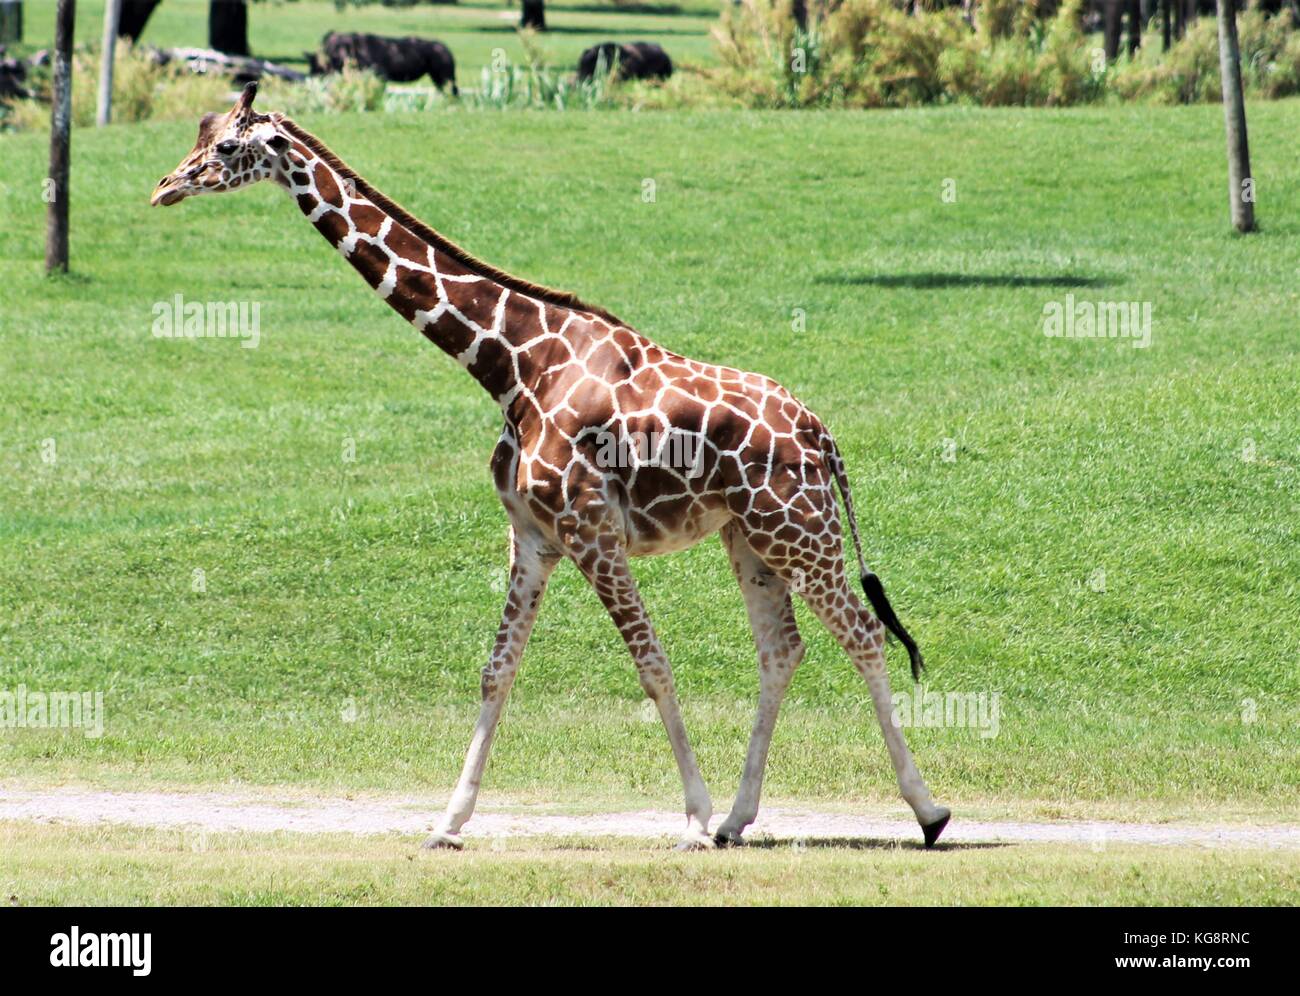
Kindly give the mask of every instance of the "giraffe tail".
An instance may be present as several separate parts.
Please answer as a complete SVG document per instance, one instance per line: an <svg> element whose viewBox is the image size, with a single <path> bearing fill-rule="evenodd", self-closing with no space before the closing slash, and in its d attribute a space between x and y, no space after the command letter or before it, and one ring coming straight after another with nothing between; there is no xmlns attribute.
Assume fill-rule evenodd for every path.
<svg viewBox="0 0 1300 996"><path fill-rule="evenodd" d="M874 572L865 570L861 578L862 585L873 610L887 630L901 642L908 652L914 681L920 681L924 666L924 660L916 643L896 615L885 593L882 582Z"/></svg>
<svg viewBox="0 0 1300 996"><path fill-rule="evenodd" d="M914 680L919 682L925 665L917 644L900 621L885 592L883 584L877 575L866 566L863 555L853 502L843 459L831 437L827 434L825 453L839 489L845 509L845 513L858 562L862 586L874 613L890 634L901 642L908 653Z"/></svg>

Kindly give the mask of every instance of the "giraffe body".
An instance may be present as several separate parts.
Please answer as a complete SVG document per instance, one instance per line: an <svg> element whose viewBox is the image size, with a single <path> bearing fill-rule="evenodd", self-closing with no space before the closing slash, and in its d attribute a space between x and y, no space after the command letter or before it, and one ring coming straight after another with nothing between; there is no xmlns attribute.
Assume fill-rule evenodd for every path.
<svg viewBox="0 0 1300 996"><path fill-rule="evenodd" d="M501 624L482 679L482 706L460 780L429 846L460 846L460 829L472 813L494 733L551 573L562 559L570 559L594 588L628 646L642 686L661 714L683 781L687 820L683 847L737 841L756 816L766 755L782 697L804 653L793 611L791 593L798 593L842 645L868 685L901 788L931 844L948 820L948 810L935 805L895 724L883 655L884 627L853 592L844 569L838 487L871 603L920 664L919 655L863 561L843 460L823 423L779 384L764 376L690 360L665 350L607 313L566 294L520 280L475 259L384 197L309 134L281 115L254 113L252 84L228 115L205 115L195 150L154 191L155 205L272 178L385 301L467 370L501 406L505 424L492 456L490 473L511 525L511 578ZM719 532L743 596L759 656L760 700L737 800L729 816L710 834L711 802L688 741L668 663L627 563L631 556L660 554L688 547Z"/></svg>

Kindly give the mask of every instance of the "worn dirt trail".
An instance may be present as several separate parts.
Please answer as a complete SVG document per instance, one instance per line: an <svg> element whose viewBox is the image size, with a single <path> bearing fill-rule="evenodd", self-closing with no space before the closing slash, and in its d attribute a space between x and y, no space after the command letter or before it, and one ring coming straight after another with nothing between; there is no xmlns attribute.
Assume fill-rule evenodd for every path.
<svg viewBox="0 0 1300 996"><path fill-rule="evenodd" d="M429 798L382 798L290 797L282 801L266 795L223 792L112 791L70 787L40 789L0 787L0 819L83 825L108 824L229 832L380 833L421 834L442 808ZM1036 822L963 820L958 812L941 840L947 844L1071 843L1100 847L1109 844L1300 849L1300 826L1159 824L1085 821ZM466 827L467 840L547 835L676 839L684 823L681 813L649 810L581 815L564 815L484 807ZM919 830L912 821L800 808L767 807L747 834L751 840L770 838L795 842L831 839L919 842Z"/></svg>

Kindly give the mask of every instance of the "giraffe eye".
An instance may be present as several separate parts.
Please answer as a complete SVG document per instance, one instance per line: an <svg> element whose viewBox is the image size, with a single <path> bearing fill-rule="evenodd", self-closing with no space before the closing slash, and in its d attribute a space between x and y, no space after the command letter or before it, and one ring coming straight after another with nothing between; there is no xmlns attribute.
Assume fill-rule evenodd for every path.
<svg viewBox="0 0 1300 996"><path fill-rule="evenodd" d="M224 156L229 156L234 154L239 148L239 142L232 140L227 140L220 143L216 146L217 153Z"/></svg>

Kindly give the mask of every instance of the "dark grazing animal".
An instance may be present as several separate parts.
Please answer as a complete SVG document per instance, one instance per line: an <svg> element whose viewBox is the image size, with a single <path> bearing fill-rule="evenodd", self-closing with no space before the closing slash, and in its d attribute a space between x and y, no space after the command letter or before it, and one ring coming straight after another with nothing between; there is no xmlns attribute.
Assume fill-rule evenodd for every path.
<svg viewBox="0 0 1300 996"><path fill-rule="evenodd" d="M0 45L0 101L12 98L23 99L28 99L31 95L24 85L27 78L27 65L22 60L7 57L4 45Z"/></svg>
<svg viewBox="0 0 1300 996"><path fill-rule="evenodd" d="M384 79L396 82L413 82L427 74L438 88L445 88L450 83L452 94L458 94L455 78L455 64L450 49L439 41L411 36L397 38L361 33L341 33L332 31L323 36L320 53L306 53L312 75L338 72L348 63L371 70Z"/></svg>
<svg viewBox="0 0 1300 996"><path fill-rule="evenodd" d="M660 44L645 42L634 42L621 44L611 41L592 46L581 54L578 66L578 79L582 81L590 79L595 75L602 56L606 67L612 69L616 67L616 76L620 79L667 79L674 73L671 60Z"/></svg>

